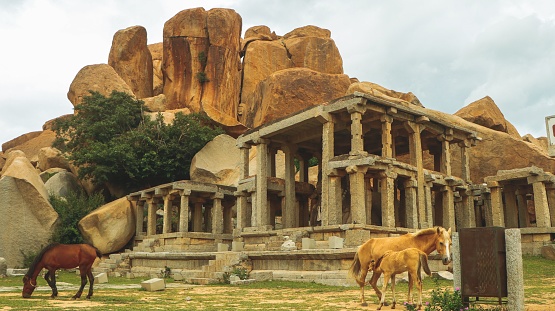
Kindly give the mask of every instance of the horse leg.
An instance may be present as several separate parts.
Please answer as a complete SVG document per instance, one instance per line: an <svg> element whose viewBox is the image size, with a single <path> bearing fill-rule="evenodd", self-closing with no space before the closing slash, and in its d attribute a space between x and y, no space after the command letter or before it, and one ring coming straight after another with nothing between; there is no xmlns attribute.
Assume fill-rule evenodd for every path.
<svg viewBox="0 0 555 311"><path fill-rule="evenodd" d="M408 291L407 302L412 303L413 303L412 291L413 287L415 281L413 276L409 271L408 275L409 281L408 287Z"/></svg>
<svg viewBox="0 0 555 311"><path fill-rule="evenodd" d="M92 268L89 268L87 274L90 285L89 290L88 296L87 294L86 298L89 299L92 297L93 293L93 291L94 277L92 273Z"/></svg>
<svg viewBox="0 0 555 311"><path fill-rule="evenodd" d="M422 305L422 280L420 274L421 273L419 273L416 279L416 285L418 292L418 309L420 309Z"/></svg>
<svg viewBox="0 0 555 311"><path fill-rule="evenodd" d="M386 291L390 276L386 273L384 273L384 277L383 284L382 293L379 306L378 306L377 310L381 310L382 307L385 303L385 295Z"/></svg>
<svg viewBox="0 0 555 311"><path fill-rule="evenodd" d="M56 284L55 274L55 270L48 270L44 277L46 281L51 288L52 289L52 293L51 298L54 298L58 296L58 292Z"/></svg>
<svg viewBox="0 0 555 311"><path fill-rule="evenodd" d="M87 282L87 278L85 270L80 267L81 284L79 289L76 293L72 298L73 299L75 299L80 298L84 288Z"/></svg>
<svg viewBox="0 0 555 311"><path fill-rule="evenodd" d="M395 309L396 304L395 291L395 284L396 276L394 273L391 278L391 286L393 299L391 309Z"/></svg>
<svg viewBox="0 0 555 311"><path fill-rule="evenodd" d="M364 295L364 288L366 284L366 277L368 272L368 268L366 267L365 269L363 266L360 277L360 282L359 279L356 279L356 280L359 285L361 289L361 305L363 306L367 306Z"/></svg>
<svg viewBox="0 0 555 311"><path fill-rule="evenodd" d="M381 273L374 271L371 279L369 282L372 287L377 295L379 300L382 296L382 291L381 293L377 285L377 282L378 280L381 275Z"/></svg>

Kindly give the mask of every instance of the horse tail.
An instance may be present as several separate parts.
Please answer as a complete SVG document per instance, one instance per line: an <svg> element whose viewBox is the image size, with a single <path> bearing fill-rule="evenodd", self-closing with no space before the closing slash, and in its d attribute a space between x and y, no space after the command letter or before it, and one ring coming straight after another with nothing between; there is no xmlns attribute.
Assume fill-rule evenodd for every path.
<svg viewBox="0 0 555 311"><path fill-rule="evenodd" d="M353 261L349 270L349 275L350 275L357 280L359 279L359 276L361 268L361 263L358 254L358 250L355 254Z"/></svg>
<svg viewBox="0 0 555 311"><path fill-rule="evenodd" d="M422 252L420 254L420 264L421 264L423 268L425 273L429 276L431 276L431 271L428 265L428 258L426 254Z"/></svg>
<svg viewBox="0 0 555 311"><path fill-rule="evenodd" d="M95 250L96 254L98 258L102 258L102 255L101 251L97 248L93 246Z"/></svg>

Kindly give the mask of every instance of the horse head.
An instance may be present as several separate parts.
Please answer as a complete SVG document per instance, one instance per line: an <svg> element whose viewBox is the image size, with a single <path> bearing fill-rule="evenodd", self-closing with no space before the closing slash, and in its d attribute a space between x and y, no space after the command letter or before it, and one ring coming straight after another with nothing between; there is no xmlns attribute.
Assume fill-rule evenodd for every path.
<svg viewBox="0 0 555 311"><path fill-rule="evenodd" d="M36 284L33 284L33 279L26 275L23 278L23 286L22 297L25 298L30 298L33 292L37 286L36 281L36 279L34 283Z"/></svg>
<svg viewBox="0 0 555 311"><path fill-rule="evenodd" d="M452 244L451 237L451 227L447 230L442 227L437 227L436 236L437 234L436 243L436 249L438 253L442 256L442 261L445 266L450 263L452 259L451 256L451 248Z"/></svg>

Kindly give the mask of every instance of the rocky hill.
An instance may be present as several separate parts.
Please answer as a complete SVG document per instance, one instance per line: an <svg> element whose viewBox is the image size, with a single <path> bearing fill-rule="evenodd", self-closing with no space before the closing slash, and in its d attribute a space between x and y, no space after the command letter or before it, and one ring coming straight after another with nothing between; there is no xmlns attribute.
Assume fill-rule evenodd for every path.
<svg viewBox="0 0 555 311"><path fill-rule="evenodd" d="M344 73L342 58L329 30L310 25L292 30L280 36L264 25L249 28L242 39L242 18L233 9L211 9L195 8L179 12L164 24L163 42L147 45L147 30L141 26L134 26L115 32L106 64L93 64L82 67L69 87L68 98L73 105L79 104L89 90L97 91L107 96L114 90L123 91L143 100L152 112L162 112L169 121L176 112L202 112L224 128L229 136L236 137L250 128L256 127L300 110L358 91L411 105L439 117L475 130L482 139L471 151L471 178L476 183L482 183L485 176L494 175L497 171L534 165L550 172L555 171L555 161L547 155L546 139L520 135L511 123L507 121L493 100L487 97L470 104L453 115L426 109L414 94L394 91L370 82L360 82ZM30 210L44 230L49 230L54 221L48 208L49 221L45 222L35 210L36 205L49 206L46 191L38 181L40 175L46 181L55 169L75 173L76 168L63 161L57 151L50 147L55 137L48 121L42 131L25 134L3 144L0 156L0 192L4 194L0 210L5 215L12 215L12 209ZM29 199L28 193L22 193L28 187L41 198ZM457 150L452 150L454 166L459 162ZM53 191L59 191L65 185L53 186ZM22 166L25 174L14 174ZM89 192L93 190L90 185L83 185ZM14 245L20 241L11 237Z"/></svg>

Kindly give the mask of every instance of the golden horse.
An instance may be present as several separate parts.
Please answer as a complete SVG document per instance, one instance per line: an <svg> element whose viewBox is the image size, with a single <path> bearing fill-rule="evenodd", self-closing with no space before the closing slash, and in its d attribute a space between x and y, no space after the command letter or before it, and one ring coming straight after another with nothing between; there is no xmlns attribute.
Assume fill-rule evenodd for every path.
<svg viewBox="0 0 555 311"><path fill-rule="evenodd" d="M354 277L361 289L361 301L362 305L366 305L364 294L364 287L366 284L366 277L372 260L376 261L388 251L400 251L409 248L416 248L424 252L428 255L435 250L441 255L443 264L446 265L451 262L451 229L446 230L442 227L431 228L423 229L414 233L408 233L397 237L371 238L358 248L349 271L350 275ZM381 273L374 269L372 277L368 283L372 286L381 301L382 293L376 285Z"/></svg>

